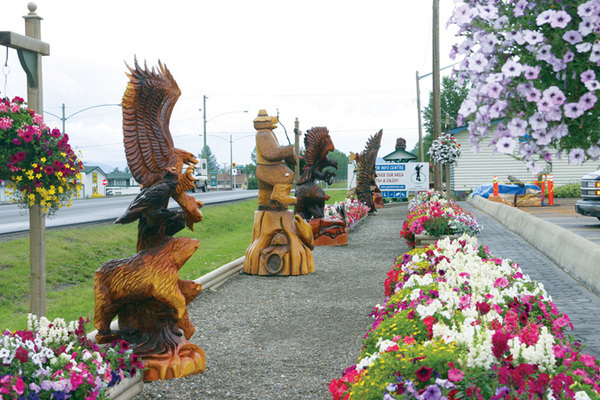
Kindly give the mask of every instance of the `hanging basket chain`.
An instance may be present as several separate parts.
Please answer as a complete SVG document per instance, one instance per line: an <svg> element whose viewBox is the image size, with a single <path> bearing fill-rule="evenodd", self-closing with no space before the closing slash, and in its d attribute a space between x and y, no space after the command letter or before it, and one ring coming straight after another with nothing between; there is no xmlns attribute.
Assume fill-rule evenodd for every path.
<svg viewBox="0 0 600 400"><path fill-rule="evenodd" d="M7 86L8 76L10 73L10 68L8 65L8 61L9 49L10 48L6 47L6 54L5 63L3 67L2 68L2 72L4 76L4 87L2 92L6 97L7 90Z"/></svg>

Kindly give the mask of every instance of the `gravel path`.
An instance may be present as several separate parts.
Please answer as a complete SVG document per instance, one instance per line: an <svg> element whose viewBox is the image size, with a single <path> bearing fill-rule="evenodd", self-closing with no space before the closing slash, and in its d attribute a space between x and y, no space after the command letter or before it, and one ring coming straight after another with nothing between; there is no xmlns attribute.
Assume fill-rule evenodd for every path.
<svg viewBox="0 0 600 400"><path fill-rule="evenodd" d="M398 234L407 215L407 205L393 205L380 210L370 216L350 233L348 246L318 247L313 251L316 272L305 276L289 277L262 277L243 274L234 277L214 291L208 290L200 294L190 305L189 312L197 333L190 340L200 346L206 354L207 369L204 373L186 378L146 383L143 391L135 400L148 399L330 399L328 386L332 379L341 377L343 370L356 362L361 348L361 339L373 322L368 315L374 305L382 302L385 274L392 266L395 258L409 250Z"/></svg>

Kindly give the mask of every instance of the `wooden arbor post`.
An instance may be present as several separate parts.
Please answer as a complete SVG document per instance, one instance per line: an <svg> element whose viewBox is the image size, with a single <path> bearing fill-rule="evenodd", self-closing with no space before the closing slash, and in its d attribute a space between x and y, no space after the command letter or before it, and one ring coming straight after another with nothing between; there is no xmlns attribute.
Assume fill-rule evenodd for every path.
<svg viewBox="0 0 600 400"><path fill-rule="evenodd" d="M27 106L38 114L43 115L42 55L49 55L49 44L41 41L41 18L35 12L38 6L34 3L28 3L29 12L24 18L26 36L6 31L0 33L0 44L17 50L20 62L27 76ZM45 239L45 216L41 204L35 204L29 209L30 223L30 312L38 316L44 316L46 312L46 262Z"/></svg>

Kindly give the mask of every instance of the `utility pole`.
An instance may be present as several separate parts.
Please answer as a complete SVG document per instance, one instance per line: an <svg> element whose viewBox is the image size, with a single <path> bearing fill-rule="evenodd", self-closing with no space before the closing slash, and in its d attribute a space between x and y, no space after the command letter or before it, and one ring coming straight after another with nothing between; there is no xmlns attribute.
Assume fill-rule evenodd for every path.
<svg viewBox="0 0 600 400"><path fill-rule="evenodd" d="M296 156L295 173L294 185L296 189L296 186L300 176L299 163L300 162L299 157L299 141L300 136L299 121L297 117L296 116L294 132L295 134L295 154Z"/></svg>
<svg viewBox="0 0 600 400"><path fill-rule="evenodd" d="M436 140L441 136L441 107L440 84L439 42L439 0L433 0L433 82L433 102L432 106L433 118L433 139ZM440 191L442 188L442 178L441 167L439 163L435 163L434 168L434 189Z"/></svg>
<svg viewBox="0 0 600 400"><path fill-rule="evenodd" d="M206 151L207 143L206 122L207 124L206 115L206 102L207 96L205 95L203 95L203 126L204 138L204 142L203 153ZM207 154L204 154L204 156L207 156Z"/></svg>
<svg viewBox="0 0 600 400"><path fill-rule="evenodd" d="M422 131L421 114L420 91L420 87L419 83L420 79L418 70L416 73L416 77L417 97L418 119L418 127L419 149L419 161L424 163L424 153L423 142Z"/></svg>

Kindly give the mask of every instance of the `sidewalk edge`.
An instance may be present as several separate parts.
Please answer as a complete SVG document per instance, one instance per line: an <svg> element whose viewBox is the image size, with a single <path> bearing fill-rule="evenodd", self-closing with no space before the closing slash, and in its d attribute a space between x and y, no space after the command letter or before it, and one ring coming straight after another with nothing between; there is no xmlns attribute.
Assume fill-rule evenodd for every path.
<svg viewBox="0 0 600 400"><path fill-rule="evenodd" d="M600 245L573 233L565 229L533 216L516 208L499 203L490 201L480 196L472 196L467 199L468 203L493 217L512 232L520 236L536 249L543 253L571 276L596 295L600 295L600 272L598 266L600 266Z"/></svg>

